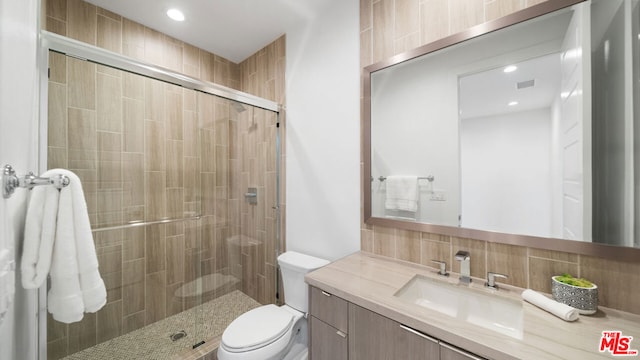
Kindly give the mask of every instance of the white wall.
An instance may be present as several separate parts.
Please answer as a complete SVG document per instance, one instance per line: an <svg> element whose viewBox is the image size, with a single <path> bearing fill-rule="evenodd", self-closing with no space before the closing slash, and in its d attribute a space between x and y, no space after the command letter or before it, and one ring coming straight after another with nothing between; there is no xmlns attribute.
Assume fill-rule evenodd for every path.
<svg viewBox="0 0 640 360"><path fill-rule="evenodd" d="M38 22L37 18L39 11L38 0L0 0L0 167L10 163L21 175L30 170L37 171L37 116L38 112L36 59ZM36 291L23 291L17 274L14 304L0 325L0 358L27 360L37 358L37 332L36 328L37 296ZM19 241L22 237L27 194L25 190L19 189L13 197L7 200L0 198L0 243L13 249L15 254L20 254L20 245Z"/></svg>
<svg viewBox="0 0 640 360"><path fill-rule="evenodd" d="M552 126L551 109L547 108L530 111L478 118L464 119L461 123L461 159L462 227L548 237L553 235L551 228L552 202L552 166L550 162Z"/></svg>
<svg viewBox="0 0 640 360"><path fill-rule="evenodd" d="M287 31L286 95L287 99L286 176L286 229L287 249L298 251L333 260L359 250L360 246L360 175L359 48L359 2L355 0L333 0L328 2L324 12L307 22Z"/></svg>
<svg viewBox="0 0 640 360"><path fill-rule="evenodd" d="M395 212L385 211L386 183L379 183L378 176L401 175L411 175L421 177L434 176L434 180L431 184L425 180L419 181L420 188L419 211L414 214L406 212L407 216L414 216L418 221L454 226L458 226L458 216L460 212L459 142L450 139L458 139L458 68L452 69L450 58L443 56L433 56L410 62L372 74L372 81L372 157L372 175L374 179L372 186L372 215L378 217L394 216ZM444 201L429 201L432 190L444 196Z"/></svg>

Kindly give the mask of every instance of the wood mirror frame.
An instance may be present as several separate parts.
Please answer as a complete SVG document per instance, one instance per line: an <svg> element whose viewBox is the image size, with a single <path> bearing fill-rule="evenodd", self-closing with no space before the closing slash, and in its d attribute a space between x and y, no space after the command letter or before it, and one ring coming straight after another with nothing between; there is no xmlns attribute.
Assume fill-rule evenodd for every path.
<svg viewBox="0 0 640 360"><path fill-rule="evenodd" d="M477 25L459 33L449 36L366 67L363 70L363 152L364 172L362 180L362 184L364 191L364 220L366 224L459 237L520 246L572 253L629 262L636 262L640 260L640 248L618 246L571 240L523 235L496 232L458 227L374 217L372 215L372 167L371 154L372 150L371 135L371 77L372 73L471 39L559 10L586 1L584 0L549 0L501 18Z"/></svg>

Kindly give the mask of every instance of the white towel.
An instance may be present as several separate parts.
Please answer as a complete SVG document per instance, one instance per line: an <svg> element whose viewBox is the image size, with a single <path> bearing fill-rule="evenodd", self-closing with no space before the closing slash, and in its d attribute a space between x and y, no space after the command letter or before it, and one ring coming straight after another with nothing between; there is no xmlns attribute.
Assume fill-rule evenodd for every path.
<svg viewBox="0 0 640 360"><path fill-rule="evenodd" d="M386 193L385 208L388 210L398 210L416 212L418 207L418 180L417 176L388 176L386 179Z"/></svg>
<svg viewBox="0 0 640 360"><path fill-rule="evenodd" d="M58 207L59 192L54 186L37 186L32 190L25 222L25 235L21 265L22 279L22 284L25 289L38 289L46 280L50 269L55 236Z"/></svg>
<svg viewBox="0 0 640 360"><path fill-rule="evenodd" d="M558 302L530 289L525 289L522 294L523 299L560 318L566 321L574 321L579 318L579 314L578 310L570 306Z"/></svg>
<svg viewBox="0 0 640 360"><path fill-rule="evenodd" d="M2 324L5 315L12 304L15 291L15 264L11 249L0 249L0 324Z"/></svg>
<svg viewBox="0 0 640 360"><path fill-rule="evenodd" d="M51 281L51 286L48 293L48 308L54 319L66 323L81 321L84 312L97 312L106 302L106 289L98 269L98 263L85 200L80 180L74 173L63 169L52 169L43 174L44 178L61 174L70 178L70 185L58 191L54 186L39 186L34 188L27 213L24 250L21 267L23 286L28 289L41 287L49 274Z"/></svg>

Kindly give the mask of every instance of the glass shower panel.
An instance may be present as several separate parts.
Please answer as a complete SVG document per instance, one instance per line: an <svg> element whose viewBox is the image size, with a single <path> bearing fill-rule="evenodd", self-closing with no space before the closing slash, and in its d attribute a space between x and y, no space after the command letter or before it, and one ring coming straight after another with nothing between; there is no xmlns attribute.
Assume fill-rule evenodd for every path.
<svg viewBox="0 0 640 360"><path fill-rule="evenodd" d="M63 324L48 318L48 359L71 358L98 358L107 354L112 358L130 359L144 353L153 358L166 358L191 348L203 323L199 310L189 311L202 304L202 295L190 281L201 277L201 260L203 253L202 193L200 179L201 150L198 135L199 131L197 97L195 91L119 70L51 52L50 61L48 132L48 168L68 168L80 177L84 190L102 277L107 288L107 303L98 313L87 313L79 323Z"/></svg>
<svg viewBox="0 0 640 360"><path fill-rule="evenodd" d="M238 290L255 301L264 304L273 303L275 299L276 264L275 260L276 228L275 216L276 196L276 113L203 93L198 93L200 135L202 150L202 186L203 248L202 273L205 280L204 287L216 290L204 295L203 302Z"/></svg>
<svg viewBox="0 0 640 360"><path fill-rule="evenodd" d="M277 157L276 146L278 127L276 114L270 111L233 102L232 110L233 126L231 134L236 143L235 153L231 157L234 171L232 185L233 196L239 200L239 215L233 244L240 249L238 262L235 268L243 273L242 291L262 304L274 303L276 296L277 267L276 256L278 237L276 230L277 222Z"/></svg>

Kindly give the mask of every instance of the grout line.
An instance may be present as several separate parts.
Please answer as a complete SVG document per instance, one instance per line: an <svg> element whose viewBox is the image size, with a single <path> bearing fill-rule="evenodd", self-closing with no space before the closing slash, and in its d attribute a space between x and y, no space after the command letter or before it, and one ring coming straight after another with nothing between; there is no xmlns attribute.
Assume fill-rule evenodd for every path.
<svg viewBox="0 0 640 360"><path fill-rule="evenodd" d="M577 265L580 263L578 262L574 262L562 260L552 259L544 257L535 256L529 255L528 258L532 258L550 261L567 264Z"/></svg>

